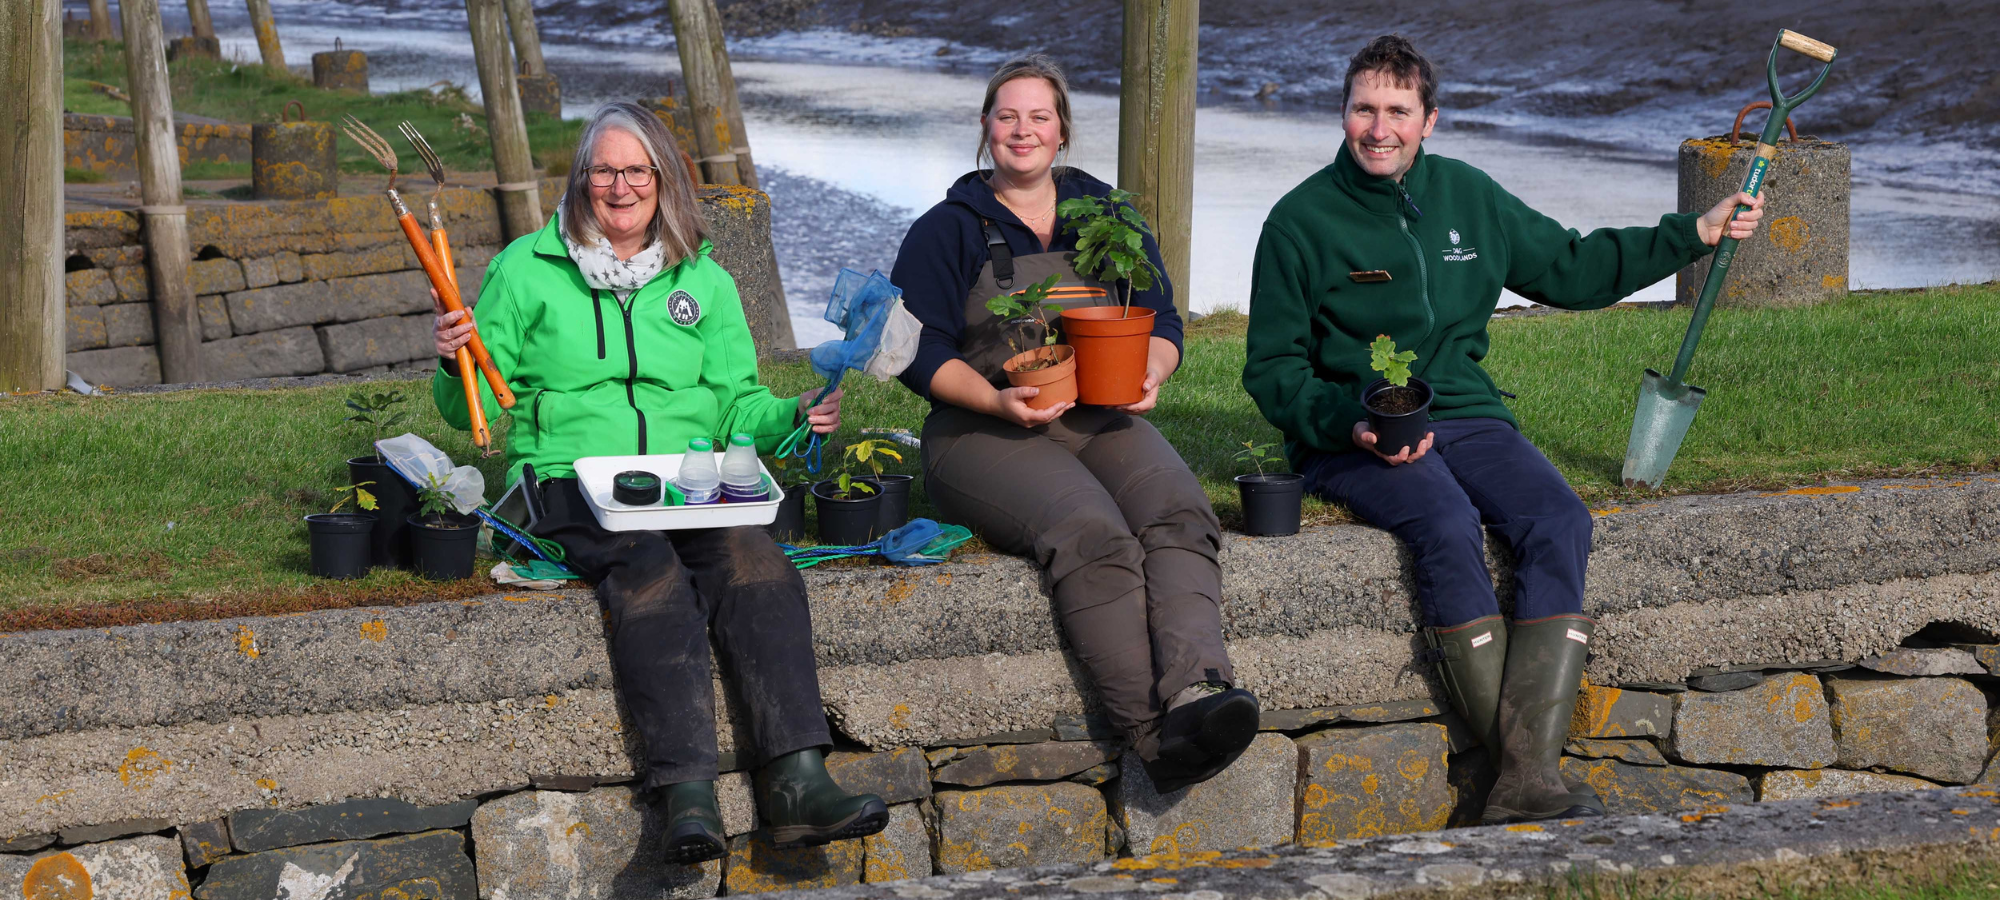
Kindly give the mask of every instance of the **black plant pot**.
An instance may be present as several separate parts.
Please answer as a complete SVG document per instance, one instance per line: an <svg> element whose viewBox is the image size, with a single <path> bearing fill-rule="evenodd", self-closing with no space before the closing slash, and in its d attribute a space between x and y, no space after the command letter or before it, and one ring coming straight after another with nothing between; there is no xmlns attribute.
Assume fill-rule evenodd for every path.
<svg viewBox="0 0 2000 900"><path fill-rule="evenodd" d="M431 524L421 516L409 516L407 521L415 571L424 577L435 580L453 580L467 578L473 574L480 520L475 516L447 516L444 524Z"/></svg>
<svg viewBox="0 0 2000 900"><path fill-rule="evenodd" d="M414 489L387 464L370 455L348 459L350 484L373 483L365 488L377 498L375 529L371 537L370 565L409 569L412 563L410 532L406 519L417 511L418 506Z"/></svg>
<svg viewBox="0 0 2000 900"><path fill-rule="evenodd" d="M1368 386L1362 394L1363 405L1367 409L1370 426L1377 438L1376 451L1387 456L1395 456L1405 447L1416 448L1428 433L1429 411L1433 398L1432 388L1422 378L1410 377L1407 387L1420 393L1420 402L1416 408L1399 414L1387 414L1376 411L1377 398L1398 389L1385 379L1379 379Z"/></svg>
<svg viewBox="0 0 2000 900"><path fill-rule="evenodd" d="M883 498L878 484L876 491L858 499L841 500L829 496L838 491L837 482L829 480L815 483L812 488L818 519L818 537L821 544L837 546L856 546L869 543L880 536L875 531L879 507ZM872 478L853 479L855 484L864 483L876 485Z"/></svg>
<svg viewBox="0 0 2000 900"><path fill-rule="evenodd" d="M309 530L311 574L318 577L347 579L364 577L370 566L370 538L378 516L364 513L329 513L304 516Z"/></svg>
<svg viewBox="0 0 2000 900"><path fill-rule="evenodd" d="M912 475L886 474L876 477L882 488L882 501L878 509L875 530L876 537L884 535L909 522L909 493L914 480Z"/></svg>
<svg viewBox="0 0 2000 900"><path fill-rule="evenodd" d="M804 538L805 532L805 499L811 488L810 483L783 486L784 498L779 505L776 517L765 529L777 542L796 543Z"/></svg>
<svg viewBox="0 0 2000 900"><path fill-rule="evenodd" d="M1268 536L1296 534L1300 530L1302 497L1305 485L1304 476L1294 473L1240 475L1235 478L1244 510L1246 534Z"/></svg>

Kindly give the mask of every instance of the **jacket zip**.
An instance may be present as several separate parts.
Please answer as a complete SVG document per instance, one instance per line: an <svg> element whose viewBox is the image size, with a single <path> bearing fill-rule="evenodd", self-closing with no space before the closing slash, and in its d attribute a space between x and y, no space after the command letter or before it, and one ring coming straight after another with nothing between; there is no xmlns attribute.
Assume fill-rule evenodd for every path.
<svg viewBox="0 0 2000 900"><path fill-rule="evenodd" d="M1435 312L1428 293L1428 270L1424 255L1424 249L1410 228L1408 220L1398 208L1398 222L1403 234L1414 249L1419 267L1420 293L1424 306L1426 321L1426 329L1423 337L1416 343L1420 344L1429 337L1435 326ZM1396 188L1403 202L1421 218L1422 213L1416 206L1405 189L1398 183Z"/></svg>
<svg viewBox="0 0 2000 900"><path fill-rule="evenodd" d="M606 359L606 338L602 313L600 291L592 290L593 310L596 318L597 340L597 358L601 360Z"/></svg>
<svg viewBox="0 0 2000 900"><path fill-rule="evenodd" d="M632 315L632 301L636 295L636 290L624 300L619 301L624 320L629 363L627 382L628 402L634 411L637 421L637 455L647 455L647 426L645 418L636 401L635 385L638 371L638 365Z"/></svg>

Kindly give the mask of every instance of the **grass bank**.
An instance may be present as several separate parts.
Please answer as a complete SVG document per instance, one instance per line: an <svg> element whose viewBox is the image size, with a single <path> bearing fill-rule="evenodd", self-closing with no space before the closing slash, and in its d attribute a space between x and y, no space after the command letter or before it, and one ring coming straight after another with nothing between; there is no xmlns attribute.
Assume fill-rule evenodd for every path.
<svg viewBox="0 0 2000 900"><path fill-rule="evenodd" d="M0 610L171 600L175 617L197 616L199 602L219 602L224 609L330 605L474 588L426 586L404 574L378 573L357 583L325 584L306 576L303 515L330 506L333 487L346 483L343 459L365 451L369 437L341 423L348 388L328 386L279 391L202 391L90 398L64 394L0 398L0 471L9 472L10 489L0 502ZM1709 326L1693 379L1711 392L1669 475L1665 494L1770 489L1873 477L1933 475L2000 468L2000 291L2000 284L1919 291L1864 293L1808 310L1719 311ZM1512 403L1529 437L1548 454L1583 498L1599 506L1655 495L1617 486L1639 372L1668 362L1688 319L1686 310L1616 310L1495 320L1489 371L1520 399ZM1225 524L1241 520L1232 477L1248 470L1229 458L1241 442L1279 440L1240 388L1245 318L1221 313L1191 327L1186 362L1151 417L1201 478ZM844 440L863 426L920 428L925 405L899 385L850 377ZM423 382L411 382L408 428L462 461L474 458L465 436L442 425ZM800 363L765 366L765 382L787 397L815 387L816 377ZM1307 517L1318 524L1342 520L1340 509L1309 499ZM497 497L501 460L480 461ZM913 501L918 515L931 510L919 483ZM914 453L901 471L916 471Z"/></svg>
<svg viewBox="0 0 2000 900"><path fill-rule="evenodd" d="M294 71L276 72L257 63L190 58L169 64L174 110L238 123L277 122L288 102L298 100L312 120L338 123L342 115L351 114L387 137L402 156L403 172L422 173L422 163L394 131L397 122L409 120L425 135L449 170L482 172L493 167L484 107L468 99L464 86L442 82L427 89L375 94L322 90ZM131 116L130 104L119 97L129 95L122 44L68 40L65 45L64 105L72 113ZM539 167L566 156L580 133L581 122L530 112L526 118L531 150ZM377 175L381 168L354 143L342 136L337 143L341 171ZM183 171L186 179L249 178L248 162L231 164L196 164Z"/></svg>

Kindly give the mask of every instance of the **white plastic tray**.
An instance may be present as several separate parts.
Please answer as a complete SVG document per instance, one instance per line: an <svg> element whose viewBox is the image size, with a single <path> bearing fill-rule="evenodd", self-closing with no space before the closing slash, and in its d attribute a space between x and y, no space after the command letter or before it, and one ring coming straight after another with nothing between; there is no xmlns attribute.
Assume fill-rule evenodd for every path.
<svg viewBox="0 0 2000 900"><path fill-rule="evenodd" d="M669 482L677 474L684 454L668 454L588 457L577 459L573 465L581 491L600 525L608 531L673 530L763 525L772 523L784 498L783 490L759 459L759 468L771 490L771 499L750 503L723 503L689 506L632 506L613 500L613 480L617 474L628 471L645 471Z"/></svg>

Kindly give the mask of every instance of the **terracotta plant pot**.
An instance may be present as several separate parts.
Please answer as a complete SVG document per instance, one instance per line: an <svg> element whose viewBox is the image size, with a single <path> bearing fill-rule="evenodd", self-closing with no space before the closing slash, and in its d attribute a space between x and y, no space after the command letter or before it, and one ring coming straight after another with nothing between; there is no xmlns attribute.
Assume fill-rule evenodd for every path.
<svg viewBox="0 0 2000 900"><path fill-rule="evenodd" d="M1045 409L1058 404L1074 400L1078 398L1076 352L1071 346L1060 344L1036 348L1011 357L1002 365L1012 386L1032 386L1041 389L1037 396L1025 402L1032 409ZM1032 362L1054 358L1057 364L1028 371L1018 371L1018 367Z"/></svg>
<svg viewBox="0 0 2000 900"><path fill-rule="evenodd" d="M1063 310L1062 315L1063 335L1075 349L1079 402L1092 405L1122 405L1139 401L1143 395L1143 385L1155 315L1154 310L1138 307L1100 306Z"/></svg>

